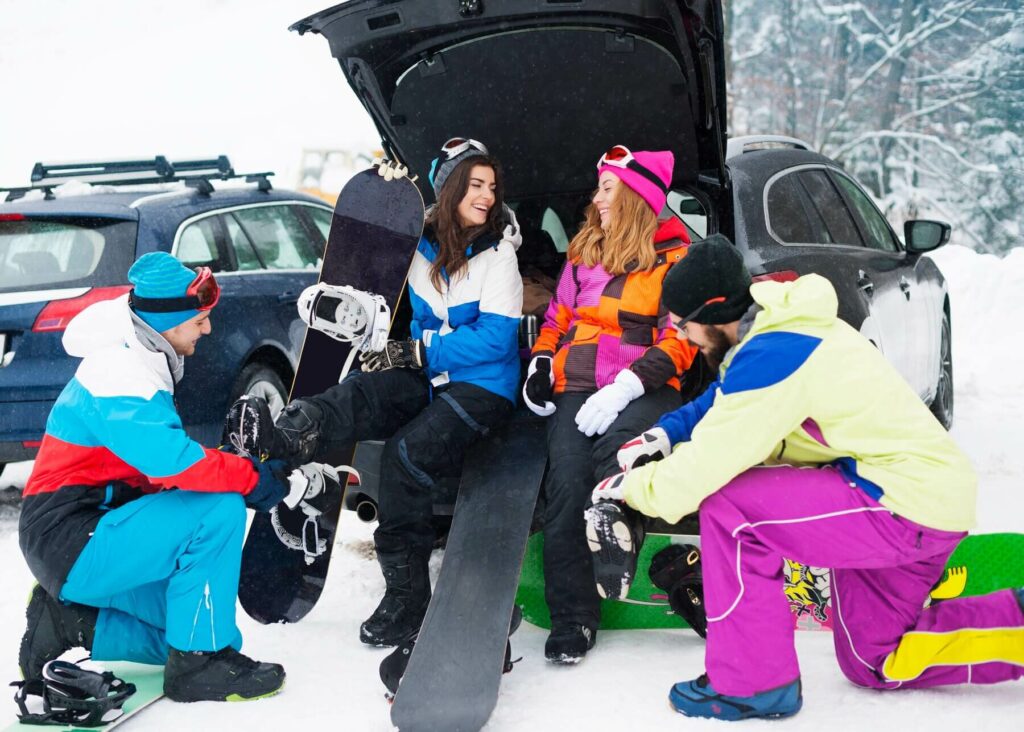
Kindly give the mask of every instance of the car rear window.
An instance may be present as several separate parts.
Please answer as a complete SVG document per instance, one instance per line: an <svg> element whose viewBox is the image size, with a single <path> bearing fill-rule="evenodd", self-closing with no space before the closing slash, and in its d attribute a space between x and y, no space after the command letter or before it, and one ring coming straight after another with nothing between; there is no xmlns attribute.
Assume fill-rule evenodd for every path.
<svg viewBox="0 0 1024 732"><path fill-rule="evenodd" d="M74 217L70 218L32 218L0 220L0 292L13 292L60 287L101 286L127 283L126 274L134 258L136 230L136 222L112 219Z"/></svg>

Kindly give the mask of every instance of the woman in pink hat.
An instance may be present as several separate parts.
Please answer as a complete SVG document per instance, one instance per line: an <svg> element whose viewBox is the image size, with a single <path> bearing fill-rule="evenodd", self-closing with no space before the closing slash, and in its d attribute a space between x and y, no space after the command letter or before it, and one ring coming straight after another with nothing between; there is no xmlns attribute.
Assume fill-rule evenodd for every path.
<svg viewBox="0 0 1024 732"><path fill-rule="evenodd" d="M598 183L582 227L568 247L567 259L532 355L522 397L534 413L548 418L549 469L545 484L544 557L546 596L553 626L544 651L547 659L557 664L577 664L594 645L601 609L585 532L584 509L594 484L619 470L615 454L622 444L680 404L680 377L693 360L696 350L676 337L660 299L663 278L670 267L685 255L690 239L683 224L673 217L658 221L672 177L674 158L671 151L634 151L617 144L598 159Z"/></svg>

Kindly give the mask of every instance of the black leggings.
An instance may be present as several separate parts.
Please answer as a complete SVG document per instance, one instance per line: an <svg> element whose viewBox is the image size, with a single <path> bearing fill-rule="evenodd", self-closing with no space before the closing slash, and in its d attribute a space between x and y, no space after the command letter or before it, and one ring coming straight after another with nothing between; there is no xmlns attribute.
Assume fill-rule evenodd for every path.
<svg viewBox="0 0 1024 732"><path fill-rule="evenodd" d="M664 386L631 402L618 416L603 436L588 437L579 431L575 421L576 414L591 393L565 393L554 396L557 411L548 418L548 471L545 483L544 534L544 559L545 593L553 624L575 622L596 629L600 620L600 598L596 590L590 551L586 541L583 513L596 482L620 471L615 456L622 444L651 427L663 414L680 406L679 392L670 386Z"/></svg>
<svg viewBox="0 0 1024 732"><path fill-rule="evenodd" d="M397 368L373 373L354 372L341 383L310 399L323 408L325 416L318 456L364 440L386 440L382 458L378 500L379 522L374 541L379 551L428 550L435 538L431 522L433 509L432 490L438 478L459 476L466 448L511 414L513 405L507 399L470 383L453 383L432 390L425 374L419 370Z"/></svg>

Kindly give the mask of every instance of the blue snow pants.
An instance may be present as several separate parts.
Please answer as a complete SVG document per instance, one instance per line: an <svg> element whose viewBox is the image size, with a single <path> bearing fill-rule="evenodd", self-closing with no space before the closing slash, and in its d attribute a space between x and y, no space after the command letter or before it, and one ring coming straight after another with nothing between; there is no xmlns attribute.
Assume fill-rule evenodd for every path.
<svg viewBox="0 0 1024 732"><path fill-rule="evenodd" d="M104 516L72 568L61 592L61 599L99 608L91 656L97 660L118 660L165 665L169 647L184 651L215 651L230 645L240 650L242 638L234 620L246 516L243 497L236 493L207 493L179 490L165 490L127 503Z"/></svg>

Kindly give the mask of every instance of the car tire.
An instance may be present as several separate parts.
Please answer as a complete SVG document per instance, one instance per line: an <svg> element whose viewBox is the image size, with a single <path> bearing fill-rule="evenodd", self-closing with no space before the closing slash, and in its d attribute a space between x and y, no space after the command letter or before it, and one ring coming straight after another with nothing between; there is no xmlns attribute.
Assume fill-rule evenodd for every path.
<svg viewBox="0 0 1024 732"><path fill-rule="evenodd" d="M939 371L935 394L929 406L930 411L943 426L948 431L953 425L954 402L953 369L951 342L951 326L949 314L945 313L943 317L939 359Z"/></svg>
<svg viewBox="0 0 1024 732"><path fill-rule="evenodd" d="M232 403L239 397L246 394L264 398L268 403L272 416L276 419L287 403L288 397L288 390L279 374L272 368L263 363L255 362L246 365L241 372L236 380L232 397Z"/></svg>

